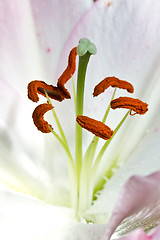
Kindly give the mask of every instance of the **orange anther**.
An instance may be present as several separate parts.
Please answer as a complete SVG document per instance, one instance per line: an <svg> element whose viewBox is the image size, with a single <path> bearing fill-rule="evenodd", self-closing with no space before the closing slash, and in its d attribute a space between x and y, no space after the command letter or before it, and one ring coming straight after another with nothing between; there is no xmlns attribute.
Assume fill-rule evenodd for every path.
<svg viewBox="0 0 160 240"><path fill-rule="evenodd" d="M45 97L46 97L45 92L46 91L50 98L60 101L62 101L64 99L63 92L62 94L58 87L54 87L56 86L49 85L42 81L35 80L33 81L28 84L28 98L35 102L38 102L39 100L38 94L40 94L44 96Z"/></svg>
<svg viewBox="0 0 160 240"><path fill-rule="evenodd" d="M33 81L28 84L28 98L34 102L38 102L39 100L38 94L40 94L44 96L45 97L46 97L45 92L46 91L50 98L60 101L62 101L64 98L63 93L61 93L61 92L58 87L57 87L50 85L49 85L42 81L36 80Z"/></svg>
<svg viewBox="0 0 160 240"><path fill-rule="evenodd" d="M107 140L111 138L113 134L113 132L108 126L101 122L93 119L86 116L77 116L76 120L79 125L83 128L91 132L95 135L104 139Z"/></svg>
<svg viewBox="0 0 160 240"><path fill-rule="evenodd" d="M59 77L57 85L59 88L63 93L66 99L67 98L71 98L71 96L67 89L64 87L65 83L69 80L74 73L76 69L76 61L77 51L77 47L74 47L71 51L68 58L68 65L67 67L61 76Z"/></svg>
<svg viewBox="0 0 160 240"><path fill-rule="evenodd" d="M141 100L128 97L120 97L116 99L115 98L112 102L111 100L111 108L114 109L121 108L125 108L133 110L136 113L132 114L130 111L130 115L141 114L145 114L148 110L148 104L141 101Z"/></svg>
<svg viewBox="0 0 160 240"><path fill-rule="evenodd" d="M108 77L103 80L97 85L96 85L94 89L93 96L97 96L103 92L109 87L111 86L113 87L117 87L122 89L126 89L128 92L132 93L134 92L134 88L133 88L132 84L129 83L129 82L122 80L119 79L113 76L114 77Z"/></svg>
<svg viewBox="0 0 160 240"><path fill-rule="evenodd" d="M44 114L48 111L54 108L53 107L51 104L44 103L46 104L41 104L36 107L32 115L33 120L35 125L36 125L37 129L44 133L49 133L50 131L48 126L48 122L44 120ZM50 124L49 126L52 128L52 127Z"/></svg>

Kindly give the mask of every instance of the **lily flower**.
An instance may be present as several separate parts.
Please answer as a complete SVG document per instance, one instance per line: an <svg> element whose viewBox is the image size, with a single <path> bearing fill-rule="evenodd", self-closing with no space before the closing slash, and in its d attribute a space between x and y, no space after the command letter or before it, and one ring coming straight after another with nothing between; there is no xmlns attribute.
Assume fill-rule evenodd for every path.
<svg viewBox="0 0 160 240"><path fill-rule="evenodd" d="M142 4L137 0L106 1L100 0L93 3L86 1L80 3L70 0L70 4L66 3L65 14L63 13L60 1L31 1L23 0L24 6L20 5L18 0L13 2L8 0L1 2L2 15L0 24L1 34L1 96L0 147L0 159L1 163L0 174L0 237L5 240L14 239L51 239L68 240L84 239L88 240L127 239L159 239L160 235L160 208L160 164L159 142L160 134L159 126L160 116L159 112L160 102L159 56L160 34L159 30L160 16L160 3L155 0L144 0ZM27 100L26 87L29 82L28 89L28 97L36 103ZM67 57L70 49L69 65L66 69ZM77 70L76 56L79 55L79 66ZM49 114L53 110L54 121ZM77 95L75 89L74 82L77 82ZM86 128L83 132L83 145L82 142L82 128ZM43 118L45 113L48 117L47 121ZM74 125L76 118L76 138ZM57 13L54 9L61 9Z"/></svg>

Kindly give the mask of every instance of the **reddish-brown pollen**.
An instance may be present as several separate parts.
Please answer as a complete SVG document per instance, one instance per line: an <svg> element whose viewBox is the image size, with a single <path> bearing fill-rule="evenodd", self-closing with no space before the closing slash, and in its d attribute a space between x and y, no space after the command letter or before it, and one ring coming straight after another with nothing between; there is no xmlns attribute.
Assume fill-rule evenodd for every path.
<svg viewBox="0 0 160 240"><path fill-rule="evenodd" d="M108 126L101 122L93 119L86 116L77 116L76 120L79 125L83 128L91 132L95 135L104 139L107 140L111 138L113 134L113 132Z"/></svg>
<svg viewBox="0 0 160 240"><path fill-rule="evenodd" d="M122 80L119 79L113 76L114 77L108 77L103 80L98 84L96 85L94 89L93 96L97 96L103 92L109 87L111 86L112 87L117 87L121 89L126 89L129 93L133 93L134 92L134 88L133 88L132 84L129 83L129 82Z"/></svg>
<svg viewBox="0 0 160 240"><path fill-rule="evenodd" d="M74 73L76 69L76 61L77 51L77 47L74 47L70 52L68 59L68 65L67 67L60 77L59 77L57 85L60 90L62 91L66 99L67 98L71 98L71 96L67 89L64 86L66 83L71 77Z"/></svg>
<svg viewBox="0 0 160 240"><path fill-rule="evenodd" d="M38 94L40 94L44 96L45 97L46 97L45 92L46 91L49 97L58 101L60 101L64 100L64 97L59 88L51 85L49 85L42 81L36 80L32 81L28 84L28 98L34 102L38 102L39 101L39 97Z"/></svg>
<svg viewBox="0 0 160 240"><path fill-rule="evenodd" d="M43 132L44 133L50 133L49 127L48 126L48 122L44 120L44 114L48 111L53 109L53 106L51 104L45 103L46 104L41 104L36 107L32 115L32 116L34 123L39 131ZM52 129L53 129L51 125L49 125Z"/></svg>
<svg viewBox="0 0 160 240"><path fill-rule="evenodd" d="M134 111L136 113L132 114L130 111L130 115L141 114L141 115L146 113L148 110L148 104L141 101L141 100L128 97L120 97L111 101L111 107L112 109L123 108L130 109Z"/></svg>

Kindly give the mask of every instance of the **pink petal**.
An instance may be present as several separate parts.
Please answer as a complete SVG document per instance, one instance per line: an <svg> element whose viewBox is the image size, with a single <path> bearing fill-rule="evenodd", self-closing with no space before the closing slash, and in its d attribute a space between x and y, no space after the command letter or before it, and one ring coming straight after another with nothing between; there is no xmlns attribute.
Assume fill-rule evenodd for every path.
<svg viewBox="0 0 160 240"><path fill-rule="evenodd" d="M131 1L127 0L117 1L111 1L110 5L108 5L106 0L102 0L96 2L88 12L84 15L76 26L65 46L60 65L60 69L64 61L63 55L64 56L72 46L78 42L80 38L87 37L97 45L97 55L91 58L90 69L87 75L90 80L90 85L94 85L105 77L114 75L132 82L136 87L136 94L142 93L142 88L145 81L149 82L153 79L155 70L159 68L158 61L160 42L159 43L160 34L157 30L160 22L160 17L158 13L160 9L160 3L155 0L144 0L143 2L136 0Z"/></svg>
<svg viewBox="0 0 160 240"><path fill-rule="evenodd" d="M137 229L139 230L136 230L129 234L125 237L120 238L120 240L151 240L152 238L151 237L146 235L144 231L141 229Z"/></svg>
<svg viewBox="0 0 160 240"><path fill-rule="evenodd" d="M155 228L152 234L146 234L142 229L138 229L132 232L126 236L125 236L119 239L122 240L159 240L160 238L160 224L159 226Z"/></svg>
<svg viewBox="0 0 160 240"><path fill-rule="evenodd" d="M69 36L71 32L82 15L92 6L93 2L92 0L84 0L80 1L70 0L68 1L64 0L58 1L60 0L49 0L45 1L41 0L31 0L31 6L33 14L36 30L37 37L43 59L43 66L46 70L47 76L47 81L56 82L55 74L60 55L61 55L63 47Z"/></svg>
<svg viewBox="0 0 160 240"><path fill-rule="evenodd" d="M97 54L91 58L87 73L86 89L87 103L84 110L94 117L95 111L97 116L102 116L104 109L103 100L107 101L110 97L110 93L109 90L105 93L94 99L94 103L98 104L91 107L93 103L92 92L95 85L107 76L116 76L122 79L129 81L134 85L136 97L141 98L149 103L150 112L147 121L141 119L141 130L138 129L139 135L139 139L143 136L144 130L150 122L155 112L159 110L156 109L156 101L159 101L160 82L159 75L159 67L160 31L158 31L160 22L160 17L159 13L160 9L160 2L156 0L143 0L145 1L133 0L111 1L109 6L106 0L102 0L96 2L93 6L81 19L70 36L70 38L64 47L64 50L59 63L58 76L66 64L64 58L71 47L76 44L80 38L87 37L97 45ZM119 120L122 116L116 110L114 113L115 119ZM135 143L135 134L132 133L131 141L127 141ZM123 91L117 91L120 95L127 94ZM115 122L111 116L111 127ZM126 151L132 151L128 145ZM121 140L120 142L120 148L122 147ZM131 133L129 132L129 137Z"/></svg>
<svg viewBox="0 0 160 240"><path fill-rule="evenodd" d="M159 240L160 238L160 224L153 232L150 236L151 236L151 239L155 240Z"/></svg>
<svg viewBox="0 0 160 240"><path fill-rule="evenodd" d="M27 83L33 79L37 79L53 80L58 59L64 44L73 28L78 20L89 7L93 4L91 0L75 1L72 0L68 1L51 0L41 1L34 0L30 1L26 0L22 0L20 5L18 0L13 1L9 0L5 1L1 0L1 5L0 12L1 16L0 25L0 38L1 54L0 75L1 79L8 81L17 89L23 91L25 94Z"/></svg>
<svg viewBox="0 0 160 240"><path fill-rule="evenodd" d="M39 57L39 51L38 46L36 40L36 35L34 27L30 5L28 0L22 0L20 5L18 0L13 1L9 0L1 1L1 5L0 12L1 16L0 25L0 38L1 54L0 75L1 81L6 81L10 83L12 87L20 92L24 96L26 93L26 86L29 81L37 77L43 77L43 72L40 58Z"/></svg>
<svg viewBox="0 0 160 240"><path fill-rule="evenodd" d="M143 226L144 228L148 228L152 227L160 221L160 208L159 210L160 202L160 189L159 185L160 181L160 171L144 177L138 176L134 176L129 179L125 184L121 190L111 217L107 226L105 237L105 240L109 239L120 223L126 218L128 218L122 224L119 228L122 234L124 233L133 227ZM139 213L144 216L144 219L140 219L138 222L138 215Z"/></svg>

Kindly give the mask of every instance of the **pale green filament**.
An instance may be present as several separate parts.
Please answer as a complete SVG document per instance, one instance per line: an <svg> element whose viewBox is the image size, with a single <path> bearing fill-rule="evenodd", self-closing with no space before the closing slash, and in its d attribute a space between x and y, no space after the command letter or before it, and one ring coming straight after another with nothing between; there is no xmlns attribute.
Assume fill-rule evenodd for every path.
<svg viewBox="0 0 160 240"><path fill-rule="evenodd" d="M54 109L54 108L53 106L52 112L56 122L58 128L61 136L63 140L68 148L69 149L68 143L63 130L59 120ZM52 105L51 101L46 91L44 89L45 93L45 94L50 105L51 104Z"/></svg>
<svg viewBox="0 0 160 240"><path fill-rule="evenodd" d="M117 132L120 128L126 119L127 117L130 112L130 109L125 115L118 125L115 129L113 134L111 138L105 142L105 143L99 153L94 164L92 171L94 172L98 166L99 163L102 157L108 146Z"/></svg>
<svg viewBox="0 0 160 240"><path fill-rule="evenodd" d="M66 144L59 136L50 126L48 126L53 135L54 135L59 142L61 144L65 151L67 155L70 160L70 162L73 166L74 164L73 159L71 154L67 146L66 145Z"/></svg>
<svg viewBox="0 0 160 240"><path fill-rule="evenodd" d="M93 194L99 190L103 187L104 179L100 178L98 182L95 187L96 173L97 173L100 162L107 148L114 137L126 119L131 110L129 110L125 115L121 121L120 122L115 129L113 134L111 138L112 139L107 140L101 149L95 161L90 174L89 192L88 196L89 206L92 202ZM116 162L112 163L109 169L110 172L110 169L116 166ZM104 175L100 176L103 177L103 176Z"/></svg>
<svg viewBox="0 0 160 240"><path fill-rule="evenodd" d="M69 172L70 182L71 189L70 196L71 199L70 200L71 207L72 207L76 208L77 204L77 182L76 178L74 162L71 154L69 149L66 144L53 129L49 126L48 126L51 132L56 138L57 139L64 149L67 155L68 163Z"/></svg>
<svg viewBox="0 0 160 240"><path fill-rule="evenodd" d="M72 83L73 91L74 99L75 111L76 113L76 92L74 80L72 75L71 79L72 77Z"/></svg>
<svg viewBox="0 0 160 240"><path fill-rule="evenodd" d="M90 152L87 162L88 160L88 166L92 166L92 164L94 157L96 149L99 139L99 137L95 136L94 135L92 142L90 143L92 146L92 148L88 147L91 148L86 150ZM109 103L108 107L104 115L102 122L105 123L106 120L108 116L110 109L111 108L110 103ZM110 102L113 100L116 92L116 87L112 95Z"/></svg>
<svg viewBox="0 0 160 240"><path fill-rule="evenodd" d="M105 122L108 116L109 112L111 108L110 102L109 104L108 107L105 113L103 118L102 123L106 123ZM110 101L111 102L114 98L116 93L116 88L115 88Z"/></svg>

